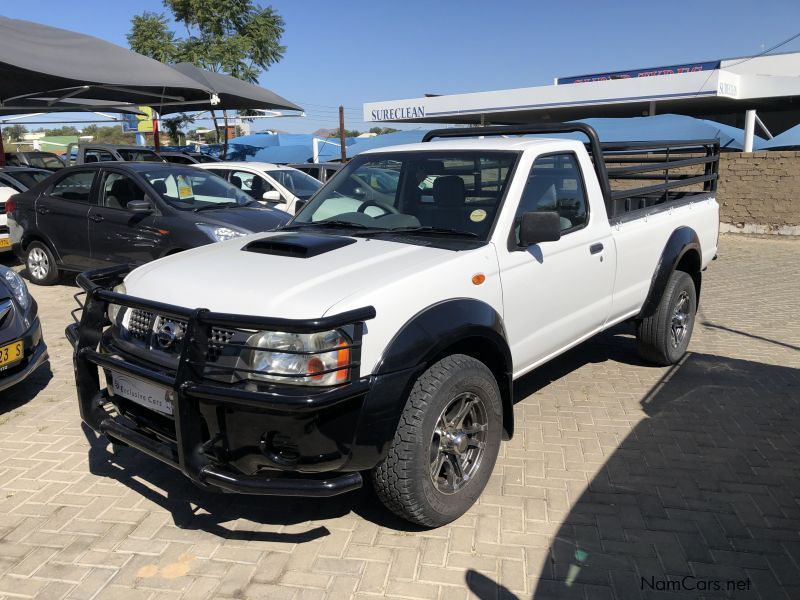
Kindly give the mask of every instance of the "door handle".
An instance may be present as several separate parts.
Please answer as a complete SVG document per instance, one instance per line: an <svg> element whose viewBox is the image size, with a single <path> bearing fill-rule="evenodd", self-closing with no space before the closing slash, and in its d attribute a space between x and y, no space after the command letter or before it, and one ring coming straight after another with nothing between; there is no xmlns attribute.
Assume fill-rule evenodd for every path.
<svg viewBox="0 0 800 600"><path fill-rule="evenodd" d="M96 223L100 223L100 222L104 221L104 217L101 215L91 215L90 214L89 219Z"/></svg>
<svg viewBox="0 0 800 600"><path fill-rule="evenodd" d="M36 209L38 213L44 215L44 214L48 214L50 211L48 208L44 207L39 207Z"/></svg>
<svg viewBox="0 0 800 600"><path fill-rule="evenodd" d="M595 243L590 246L590 252L592 255L597 254L603 251L604 247L605 246L601 243Z"/></svg>

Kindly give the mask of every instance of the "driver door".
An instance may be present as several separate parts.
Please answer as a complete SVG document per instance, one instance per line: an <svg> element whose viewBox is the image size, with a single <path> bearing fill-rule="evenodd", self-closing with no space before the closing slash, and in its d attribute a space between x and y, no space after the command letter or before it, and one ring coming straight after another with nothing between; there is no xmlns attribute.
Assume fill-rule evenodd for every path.
<svg viewBox="0 0 800 600"><path fill-rule="evenodd" d="M165 248L166 234L156 227L157 223L156 207L153 201L143 190L139 183L126 173L105 169L101 174L98 190L99 202L89 213L89 233L92 263L98 266L129 263L139 265L159 257ZM149 200L153 206L153 213L134 213L127 209L127 203L134 200Z"/></svg>

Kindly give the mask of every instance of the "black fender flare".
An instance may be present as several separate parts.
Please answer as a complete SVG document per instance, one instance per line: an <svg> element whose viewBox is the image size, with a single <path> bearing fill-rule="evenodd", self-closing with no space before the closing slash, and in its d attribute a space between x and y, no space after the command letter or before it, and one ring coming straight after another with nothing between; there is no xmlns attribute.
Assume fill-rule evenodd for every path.
<svg viewBox="0 0 800 600"><path fill-rule="evenodd" d="M694 250L702 257L701 247L697 234L691 227L681 226L674 230L668 239L652 277L649 291L642 308L636 318L640 319L648 317L654 314L661 300L669 279L687 252ZM699 286L697 291L699 299Z"/></svg>
<svg viewBox="0 0 800 600"><path fill-rule="evenodd" d="M370 377L372 385L364 401L351 456L346 470L371 469L383 459L394 436L408 396L418 377L437 360L450 353L462 353L474 356L486 364L496 376L502 399L504 439L508 439L513 435L514 425L513 405L512 358L501 316L487 303L468 298L457 298L444 301L427 307L410 318L399 330L386 347Z"/></svg>

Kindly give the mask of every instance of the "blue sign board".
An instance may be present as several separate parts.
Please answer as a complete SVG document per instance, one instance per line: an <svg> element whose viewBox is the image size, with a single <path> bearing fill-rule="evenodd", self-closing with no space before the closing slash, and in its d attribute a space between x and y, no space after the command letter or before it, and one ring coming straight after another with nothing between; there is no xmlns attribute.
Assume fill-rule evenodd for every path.
<svg viewBox="0 0 800 600"><path fill-rule="evenodd" d="M601 81L627 79L696 72L714 70L720 68L720 61L713 62L691 63L677 65L638 69L622 71L592 74L560 78L556 80L557 85Z"/></svg>

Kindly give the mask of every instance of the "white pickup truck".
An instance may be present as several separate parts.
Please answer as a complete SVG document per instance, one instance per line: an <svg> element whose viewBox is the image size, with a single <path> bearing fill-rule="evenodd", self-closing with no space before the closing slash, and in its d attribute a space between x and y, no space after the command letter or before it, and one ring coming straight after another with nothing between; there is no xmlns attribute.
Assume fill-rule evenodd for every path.
<svg viewBox="0 0 800 600"><path fill-rule="evenodd" d="M82 274L78 280L87 293L81 320L66 331L75 348L75 367L82 419L114 442L131 445L182 471L197 484L213 490L268 495L329 496L358 488L367 472L385 506L408 520L434 527L458 518L476 501L491 474L501 442L513 435L513 382L587 338L624 320L634 320L641 355L658 366L676 363L686 351L694 324L702 273L718 252L718 206L715 196L719 148L716 140L600 144L593 129L581 123L430 131L422 143L361 153L336 174L282 231L256 234L166 257L133 270L116 268ZM575 131L588 136L588 145L572 139L521 136Z"/></svg>

